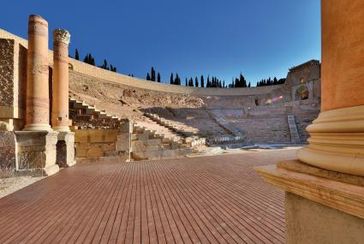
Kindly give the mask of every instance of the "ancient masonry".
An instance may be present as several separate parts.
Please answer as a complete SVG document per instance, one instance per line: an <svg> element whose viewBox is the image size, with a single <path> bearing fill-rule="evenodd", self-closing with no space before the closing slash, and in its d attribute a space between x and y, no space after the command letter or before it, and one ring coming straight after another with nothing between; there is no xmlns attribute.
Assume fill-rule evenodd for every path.
<svg viewBox="0 0 364 244"><path fill-rule="evenodd" d="M48 51L48 22L39 16L31 15L29 19L28 34L28 46L26 58L26 68L19 52L26 49L14 40L1 39L2 45L6 44L12 61L2 68L2 80L7 86L2 95L8 101L2 101L3 108L1 115L5 131L1 131L1 147L0 162L6 162L6 167L13 168L20 172L30 172L51 175L59 171L59 166L64 167L72 166L75 162L74 153L74 133L69 131L68 98L68 46L71 35L65 30L58 29L54 31L54 55L52 88L52 94L50 94ZM52 97L52 116L50 112L50 97ZM25 101L21 99L25 94ZM21 61L15 58L21 57ZM25 78L22 73L26 73ZM49 122L52 117L52 123Z"/></svg>
<svg viewBox="0 0 364 244"><path fill-rule="evenodd" d="M261 143L298 144L304 143L308 136L305 129L319 113L320 95L320 62L313 60L289 69L286 84L270 87L223 89L210 89L165 85L137 79L112 72L69 58L68 51L71 36L66 30L56 29L53 33L53 51L48 51L48 23L40 16L30 16L28 41L0 29L0 50L2 58L0 62L0 170L49 174L57 172L59 168L74 165L76 157L79 162L107 157L116 157L123 160L139 160L183 157L187 155L204 151L210 146L236 147Z"/></svg>

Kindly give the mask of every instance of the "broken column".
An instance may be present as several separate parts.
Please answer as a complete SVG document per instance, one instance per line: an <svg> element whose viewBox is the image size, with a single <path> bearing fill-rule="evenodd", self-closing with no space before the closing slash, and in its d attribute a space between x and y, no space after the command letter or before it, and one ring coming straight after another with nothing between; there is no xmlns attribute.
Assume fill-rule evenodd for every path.
<svg viewBox="0 0 364 244"><path fill-rule="evenodd" d="M59 171L59 167L56 163L56 146L58 133L51 130L49 122L50 109L49 86L49 71L48 48L48 22L41 17L36 15L29 16L28 35L27 70L26 109L25 128L21 131L16 131L17 156L16 163L16 169L19 171L28 171L38 173L45 175L51 175Z"/></svg>
<svg viewBox="0 0 364 244"><path fill-rule="evenodd" d="M57 154L57 164L63 167L67 167L75 164L74 153L74 133L70 131L69 108L69 51L68 51L70 40L70 34L67 30L61 29L56 29L53 33L53 70L52 77L53 81L52 86L52 105L51 122L53 130L58 131Z"/></svg>
<svg viewBox="0 0 364 244"><path fill-rule="evenodd" d="M258 172L269 182L281 188L286 191L285 205L286 209L287 243L361 243L364 238L364 85L364 2L360 0L347 1L343 0L322 0L322 97L321 114L307 129L310 134L309 145L298 151L298 160L281 162L276 166L269 166L258 168Z"/></svg>

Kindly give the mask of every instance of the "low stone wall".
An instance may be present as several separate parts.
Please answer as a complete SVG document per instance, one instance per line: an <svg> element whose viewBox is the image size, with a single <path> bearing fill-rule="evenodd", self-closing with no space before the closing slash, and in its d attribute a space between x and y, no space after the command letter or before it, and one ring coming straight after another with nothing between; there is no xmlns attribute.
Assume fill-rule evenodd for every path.
<svg viewBox="0 0 364 244"><path fill-rule="evenodd" d="M108 129L104 130L92 129L87 129L83 130L75 130L76 158L96 158L114 155L116 151L116 145L118 130Z"/></svg>

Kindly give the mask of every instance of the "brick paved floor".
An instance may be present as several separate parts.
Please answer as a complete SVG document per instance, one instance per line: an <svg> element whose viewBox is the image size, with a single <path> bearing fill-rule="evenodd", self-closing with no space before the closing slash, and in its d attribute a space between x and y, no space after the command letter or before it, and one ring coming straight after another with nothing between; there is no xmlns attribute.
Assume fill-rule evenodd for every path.
<svg viewBox="0 0 364 244"><path fill-rule="evenodd" d="M185 159L127 163L99 163L76 166L62 171L55 176L49 177L0 200L0 243L146 243L283 243L285 239L284 214L283 204L284 198L283 193L263 182L253 170L254 166L274 163L280 160L294 158L295 151L290 150Z"/></svg>

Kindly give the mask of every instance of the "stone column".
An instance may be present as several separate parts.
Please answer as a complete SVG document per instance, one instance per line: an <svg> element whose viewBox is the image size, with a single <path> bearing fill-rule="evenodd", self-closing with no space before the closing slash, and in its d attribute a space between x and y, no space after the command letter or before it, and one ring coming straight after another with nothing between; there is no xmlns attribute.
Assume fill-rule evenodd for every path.
<svg viewBox="0 0 364 244"><path fill-rule="evenodd" d="M69 72L68 65L69 61L68 54L68 46L70 42L70 33L66 30L60 29L56 29L53 33L53 49L54 53L53 60L54 60L53 67L53 75L52 98L52 114L51 118L52 128L57 131L61 131L66 132L70 131L69 126Z"/></svg>
<svg viewBox="0 0 364 244"><path fill-rule="evenodd" d="M310 133L309 146L303 149L298 152L298 158L304 162L325 169L351 174L364 176L364 2L361 0L353 0L349 1L341 0L332 1L328 0L322 0L322 99L321 112L318 118L306 130Z"/></svg>
<svg viewBox="0 0 364 244"><path fill-rule="evenodd" d="M49 79L48 46L48 22L41 17L36 15L32 15L29 17L28 30L28 44L27 67L27 78L26 101L26 113L25 126L24 130L31 131L47 131L51 130L49 122Z"/></svg>
<svg viewBox="0 0 364 244"><path fill-rule="evenodd" d="M307 129L310 134L309 145L298 152L298 160L280 162L276 165L264 166L256 169L266 181L282 189L286 192L285 202L287 243L361 243L364 239L364 0L322 0L322 110L318 118Z"/></svg>

